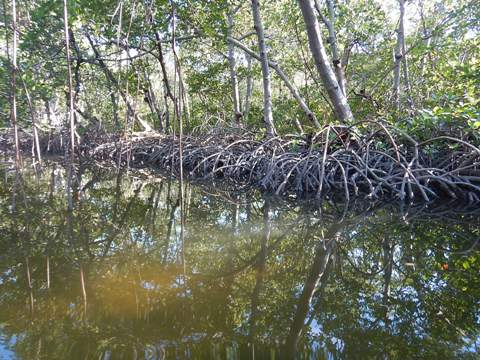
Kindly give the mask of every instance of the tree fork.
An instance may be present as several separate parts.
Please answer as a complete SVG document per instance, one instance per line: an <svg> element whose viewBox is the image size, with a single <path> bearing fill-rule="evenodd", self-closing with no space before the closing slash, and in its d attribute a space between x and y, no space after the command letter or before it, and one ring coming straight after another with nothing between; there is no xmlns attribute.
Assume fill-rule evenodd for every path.
<svg viewBox="0 0 480 360"><path fill-rule="evenodd" d="M289 81L288 77L286 75L280 67L279 64L271 60L268 60L268 66L274 70L284 83L287 87L294 98L302 109L309 120L313 123L316 128L320 128L321 126L316 116L310 109L307 104L305 100L301 95L299 91L293 83ZM252 57L261 62L261 56L250 49L239 41L233 38L227 38L227 41L231 43Z"/></svg>

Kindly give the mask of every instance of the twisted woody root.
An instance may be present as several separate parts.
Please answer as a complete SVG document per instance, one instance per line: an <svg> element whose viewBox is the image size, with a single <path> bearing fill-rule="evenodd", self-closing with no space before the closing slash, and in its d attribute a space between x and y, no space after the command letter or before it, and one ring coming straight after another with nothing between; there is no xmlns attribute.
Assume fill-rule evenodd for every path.
<svg viewBox="0 0 480 360"><path fill-rule="evenodd" d="M296 135L259 140L245 133L220 136L217 132L201 136L183 136L181 140L177 137L161 135L138 136L116 142L106 143L89 149L88 155L98 160L114 160L124 165L168 170L178 175L181 164L189 178L221 178L236 186L255 186L278 195L293 194L303 197L318 197L341 192L348 201L351 197L363 195L368 198L379 199L390 197L406 200L422 199L426 201L443 198L463 199L473 203L480 201L480 149L466 141L447 136L440 136L420 143L393 126L372 122L369 126L369 134L360 136L349 129L350 138L346 141L335 126L327 126L313 136L311 140Z"/></svg>

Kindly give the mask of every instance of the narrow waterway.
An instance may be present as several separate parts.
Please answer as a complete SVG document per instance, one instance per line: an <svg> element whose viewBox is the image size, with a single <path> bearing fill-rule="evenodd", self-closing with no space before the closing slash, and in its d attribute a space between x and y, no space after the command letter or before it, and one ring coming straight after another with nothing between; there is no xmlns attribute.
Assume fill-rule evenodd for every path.
<svg viewBox="0 0 480 360"><path fill-rule="evenodd" d="M352 201L348 203L325 201L321 204L273 199L254 193L239 193L186 183L182 200L178 182L142 174L96 169L77 169L69 183L68 172L59 164L50 164L39 177L29 171L18 174L7 168L0 169L0 359L275 359L284 358L315 359L426 359L477 358L480 345L480 220L478 207L461 207L456 204L405 205Z"/></svg>

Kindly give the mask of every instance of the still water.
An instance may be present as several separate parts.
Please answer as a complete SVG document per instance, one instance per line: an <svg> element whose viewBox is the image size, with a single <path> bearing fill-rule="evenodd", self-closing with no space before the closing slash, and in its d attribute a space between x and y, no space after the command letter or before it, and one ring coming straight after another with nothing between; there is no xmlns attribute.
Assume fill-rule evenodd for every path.
<svg viewBox="0 0 480 360"><path fill-rule="evenodd" d="M21 177L5 168L1 170L0 197L0 359L282 359L477 359L480 346L480 223L478 207L459 207L455 204L407 205L359 202L339 203L324 201L322 205L275 199L203 186L186 184L182 203L178 183L165 178L99 169L78 169L70 192L65 169L59 165L49 165L40 177L25 172Z"/></svg>

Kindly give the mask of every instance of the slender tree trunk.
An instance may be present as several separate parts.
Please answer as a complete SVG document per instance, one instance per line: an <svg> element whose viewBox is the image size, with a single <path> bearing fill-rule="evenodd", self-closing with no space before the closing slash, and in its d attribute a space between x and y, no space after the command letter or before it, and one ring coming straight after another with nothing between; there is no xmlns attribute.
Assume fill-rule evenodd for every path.
<svg viewBox="0 0 480 360"><path fill-rule="evenodd" d="M185 114L185 128L188 129L190 128L191 119L190 102L188 94L187 89L186 83L184 79L184 75L185 73L181 70L181 66L179 69L179 72L180 70L179 77L181 89L180 93L181 95L182 104Z"/></svg>
<svg viewBox="0 0 480 360"><path fill-rule="evenodd" d="M41 156L41 151L38 133L38 127L36 121L35 111L30 94L26 85L25 80L24 82L22 78L22 82L27 99L28 104L31 117L32 124L33 140L32 151L32 155L37 158L38 164L41 166L42 161Z"/></svg>
<svg viewBox="0 0 480 360"><path fill-rule="evenodd" d="M109 90L110 94L110 99L112 104L113 110L113 118L115 126L116 131L117 130L121 127L120 126L118 111L118 102L117 97L114 92L110 85L108 85Z"/></svg>
<svg viewBox="0 0 480 360"><path fill-rule="evenodd" d="M261 62L263 80L264 102L264 122L268 138L270 137L276 136L276 131L273 120L271 92L270 77L267 50L265 42L264 30L260 15L259 2L258 0L252 0L252 10L254 22L254 26L257 36Z"/></svg>
<svg viewBox="0 0 480 360"><path fill-rule="evenodd" d="M319 129L320 125L314 113L310 109L298 90L293 83L289 81L286 75L277 63L270 60L268 60L268 66L274 70L284 83L289 90L292 95L305 113L308 119ZM232 38L227 38L227 40L236 46L252 57L260 61L261 61L261 56L257 54L237 40Z"/></svg>
<svg viewBox="0 0 480 360"><path fill-rule="evenodd" d="M155 38L155 45L157 49L157 58L160 64L161 69L162 73L162 79L164 86L164 95L166 111L166 130L168 130L170 126L168 107L168 103L167 98L171 100L174 106L174 113L177 112L178 114L177 101L175 96L172 92L171 86L168 78L166 65L163 53L161 37L160 33L156 28L154 32ZM149 21L154 27L154 16L152 11L150 10L148 15L149 17Z"/></svg>
<svg viewBox="0 0 480 360"><path fill-rule="evenodd" d="M174 50L174 55L176 59L178 79L178 97L177 102L181 102L180 106L181 110L180 113L185 115L185 125L188 129L190 122L190 110L188 98L187 89L184 79L184 73L180 61L180 48ZM183 122L183 117L182 120Z"/></svg>
<svg viewBox="0 0 480 360"><path fill-rule="evenodd" d="M239 88L236 63L234 45L230 42L228 42L228 59L230 71L230 76L232 91L232 95L234 115L234 121L237 125L241 123L242 115ZM227 36L232 38L233 28L233 15L230 11L227 16L228 27L227 28Z"/></svg>
<svg viewBox="0 0 480 360"><path fill-rule="evenodd" d="M95 55L95 59L100 67L103 71L106 77L114 86L120 94L127 107L127 111L141 124L145 131L150 131L152 130L149 124L137 115L135 109L130 102L128 98L128 94L123 90L111 71L107 66L103 60L101 55L91 37L87 32L86 36Z"/></svg>
<svg viewBox="0 0 480 360"><path fill-rule="evenodd" d="M407 93L408 105L411 110L415 109L414 108L414 105L412 95L412 91L409 74L407 55L406 47L405 36L403 36L402 47L402 61L404 77L404 80Z"/></svg>
<svg viewBox="0 0 480 360"><path fill-rule="evenodd" d="M81 90L81 79L80 68L83 62L82 55L79 48L75 38L75 36L71 28L68 29L69 33L69 38L72 49L73 48L75 56L75 67L73 72L75 80L74 95L74 104L76 104Z"/></svg>
<svg viewBox="0 0 480 360"><path fill-rule="evenodd" d="M166 129L168 129L170 124L169 118L168 105L167 98L171 99L174 106L174 113L177 112L178 114L178 104L175 96L172 92L170 83L168 79L167 70L163 53L161 38L160 34L157 29L155 32L155 44L157 48L158 55L157 56L161 68L162 74L162 79L164 86L165 95L166 119Z"/></svg>
<svg viewBox="0 0 480 360"><path fill-rule="evenodd" d="M12 0L12 26L13 38L12 61L11 90L11 123L13 128L14 134L15 147L16 159L16 165L19 166L21 161L20 156L19 140L18 136L17 115L16 95L17 85L16 77L17 73L17 23L16 19L17 15L16 10L16 0Z"/></svg>
<svg viewBox="0 0 480 360"><path fill-rule="evenodd" d="M397 42L394 51L394 67L393 71L394 75L393 88L393 99L395 107L398 112L400 109L400 96L401 88L400 90L401 82L401 67L403 55L404 41L404 22L405 4L405 0L398 0L400 11L399 24L397 30Z"/></svg>
<svg viewBox="0 0 480 360"><path fill-rule="evenodd" d="M405 50L405 45L404 43L403 48L403 59L402 64L404 75L405 86L407 91L408 101L408 105L410 109L413 109L414 107L412 96L412 92L409 74L407 57L406 54Z"/></svg>
<svg viewBox="0 0 480 360"><path fill-rule="evenodd" d="M161 67L162 73L162 80L164 84L166 93L170 99L175 103L175 99L172 93L170 85L168 78L166 66L164 58L163 53L161 42L161 38L159 32L155 30L155 42L157 49L158 55L158 59Z"/></svg>
<svg viewBox="0 0 480 360"><path fill-rule="evenodd" d="M328 41L332 50L333 64L336 78L341 90L345 97L347 97L346 84L346 79L342 62L339 53L336 35L335 26L335 14L334 5L332 0L327 0L326 2L328 10L328 19L322 14L319 0L315 0L315 5L319 14L323 22L327 28L329 34Z"/></svg>
<svg viewBox="0 0 480 360"><path fill-rule="evenodd" d="M424 1L422 0L419 2L420 10L420 16L421 20L422 32L424 40L424 44L426 48L430 47L432 37L431 37L427 28L424 11ZM423 55L425 56L422 57L420 74L422 79L424 78L426 65L427 64L427 60L428 58L431 62L431 54L429 50L428 52L428 56Z"/></svg>
<svg viewBox="0 0 480 360"><path fill-rule="evenodd" d="M328 58L324 47L318 22L314 12L314 7L313 0L299 0L301 10L306 26L310 49L314 58L317 70L326 89L333 106L335 115L341 122L348 122L354 118L347 100L342 90L328 61Z"/></svg>
<svg viewBox="0 0 480 360"><path fill-rule="evenodd" d="M179 164L180 180L179 184L180 206L180 232L181 252L183 272L183 284L185 287L185 294L186 292L186 284L187 280L186 271L187 267L186 260L185 233L185 192L183 166L183 115L181 111L179 113L179 109L177 106L175 115L173 116L178 118L179 131L178 135L179 143ZM180 97L182 90L182 73L178 55L176 49L176 10L173 4L172 15L172 50L174 58L175 74L178 74L179 80L179 91Z"/></svg>
<svg viewBox="0 0 480 360"><path fill-rule="evenodd" d="M69 108L69 114L70 136L70 156L73 161L75 147L75 115L73 90L72 77L71 61L70 48L70 37L68 21L68 15L67 0L64 0L64 34L66 51L67 71L68 90Z"/></svg>
<svg viewBox="0 0 480 360"><path fill-rule="evenodd" d="M158 103L154 92L153 87L147 72L145 70L145 79L147 83L147 87L144 90L144 94L147 99L148 103L149 106L152 113L155 113L158 119L158 128L162 133L164 129L163 124L163 114L160 110L158 106Z"/></svg>
<svg viewBox="0 0 480 360"><path fill-rule="evenodd" d="M52 129L52 124L51 109L49 101L46 98L42 97L43 103L44 101L45 112L47 117L48 131L48 138L46 152L49 152L50 150L51 141Z"/></svg>
<svg viewBox="0 0 480 360"><path fill-rule="evenodd" d="M164 104L165 123L165 132L167 133L170 128L170 113L168 103L168 97L166 85L164 83L164 91L163 89L164 96L164 101L163 106Z"/></svg>
<svg viewBox="0 0 480 360"><path fill-rule="evenodd" d="M47 285L47 289L50 289L51 284L50 271L50 258L47 254L46 261L46 275Z"/></svg>
<svg viewBox="0 0 480 360"><path fill-rule="evenodd" d="M247 120L250 109L250 103L252 95L253 89L253 84L252 63L252 56L248 54L247 55L247 77L246 92L244 104L244 111L243 116L245 120L246 118Z"/></svg>
<svg viewBox="0 0 480 360"><path fill-rule="evenodd" d="M7 0L2 0L3 14L3 20L5 39L4 38L5 44L5 55L7 59L9 64L11 64L10 50L9 45L9 31L10 31L7 6ZM12 90L8 95L8 102L10 106L10 115L9 113L10 121L10 127L14 130L12 118ZM8 156L7 152L4 152L4 156L5 162L7 162ZM13 75L13 67L11 70L11 75ZM5 177L7 177L7 173L5 171ZM14 136L15 139L15 133Z"/></svg>

